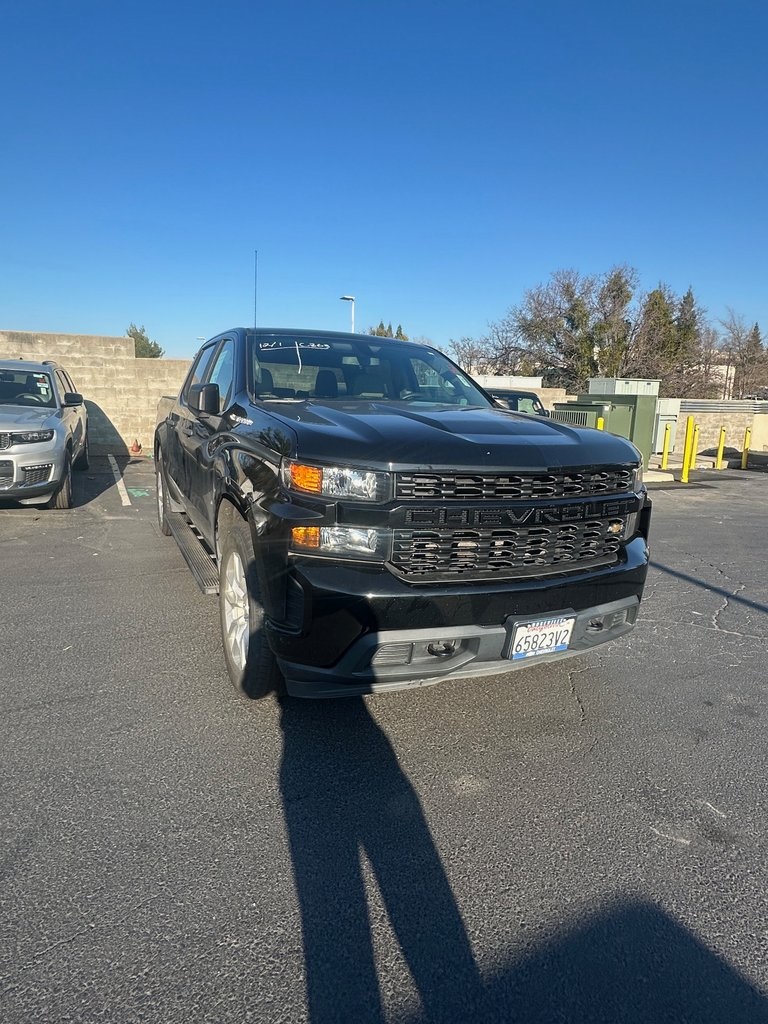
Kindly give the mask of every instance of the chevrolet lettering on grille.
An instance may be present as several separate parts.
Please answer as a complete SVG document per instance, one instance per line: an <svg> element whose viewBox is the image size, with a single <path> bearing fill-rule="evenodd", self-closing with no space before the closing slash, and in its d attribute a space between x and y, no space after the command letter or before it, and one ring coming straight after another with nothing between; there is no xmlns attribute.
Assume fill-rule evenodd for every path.
<svg viewBox="0 0 768 1024"><path fill-rule="evenodd" d="M530 507L462 508L449 507L435 508L399 508L392 511L391 522L393 526L440 527L451 529L466 527L532 526L581 522L589 520L624 517L640 510L639 499L620 499L609 501L551 505Z"/></svg>

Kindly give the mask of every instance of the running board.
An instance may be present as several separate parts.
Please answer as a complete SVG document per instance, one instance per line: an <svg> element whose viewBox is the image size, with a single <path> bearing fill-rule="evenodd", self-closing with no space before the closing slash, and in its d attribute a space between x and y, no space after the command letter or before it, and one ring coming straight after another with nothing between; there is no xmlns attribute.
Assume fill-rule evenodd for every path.
<svg viewBox="0 0 768 1024"><path fill-rule="evenodd" d="M183 513L167 513L168 524L180 550L190 570L202 592L208 595L217 595L219 591L219 579L216 564L209 551Z"/></svg>

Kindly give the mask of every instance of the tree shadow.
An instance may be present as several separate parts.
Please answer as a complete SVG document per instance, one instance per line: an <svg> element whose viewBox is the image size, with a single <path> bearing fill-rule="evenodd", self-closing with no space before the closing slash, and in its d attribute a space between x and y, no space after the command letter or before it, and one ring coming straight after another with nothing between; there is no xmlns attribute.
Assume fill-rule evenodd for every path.
<svg viewBox="0 0 768 1024"><path fill-rule="evenodd" d="M466 1015L481 999L480 979L467 934L416 793L399 764L395 751L361 698L319 702L280 698L284 747L280 781L302 922L309 1020L314 1024L333 1022L382 1024L384 1017L375 960L362 856L368 861L403 956L409 968L428 1020L470 1020Z"/></svg>

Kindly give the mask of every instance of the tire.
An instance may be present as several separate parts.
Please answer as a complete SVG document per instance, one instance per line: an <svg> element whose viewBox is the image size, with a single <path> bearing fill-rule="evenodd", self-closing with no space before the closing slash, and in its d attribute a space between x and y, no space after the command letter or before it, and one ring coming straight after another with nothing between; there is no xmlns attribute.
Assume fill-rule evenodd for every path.
<svg viewBox="0 0 768 1024"><path fill-rule="evenodd" d="M68 449L65 456L64 468L62 477L53 496L46 506L51 509L71 509L73 504L72 497L72 464L70 451Z"/></svg>
<svg viewBox="0 0 768 1024"><path fill-rule="evenodd" d="M74 469L78 471L83 471L88 469L90 464L89 455L89 437L87 427L83 445L80 453L74 463Z"/></svg>
<svg viewBox="0 0 768 1024"><path fill-rule="evenodd" d="M157 509L158 525L161 533L165 536L170 536L172 532L168 520L168 500L167 485L162 454L162 450L158 449L155 465L156 465L156 477Z"/></svg>
<svg viewBox="0 0 768 1024"><path fill-rule="evenodd" d="M238 515L232 518L221 541L219 593L220 620L225 662L230 679L237 692L250 699L258 699L270 693L284 693L284 682L263 630L264 610L261 602L250 530L247 523Z"/></svg>

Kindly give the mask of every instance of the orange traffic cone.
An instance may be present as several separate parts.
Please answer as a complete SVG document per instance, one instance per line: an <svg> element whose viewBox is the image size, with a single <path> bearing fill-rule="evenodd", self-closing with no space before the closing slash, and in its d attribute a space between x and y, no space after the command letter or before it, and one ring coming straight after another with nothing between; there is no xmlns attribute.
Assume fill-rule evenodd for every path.
<svg viewBox="0 0 768 1024"><path fill-rule="evenodd" d="M133 455L141 454L142 449L142 445L136 438L131 446L130 445L129 452Z"/></svg>

